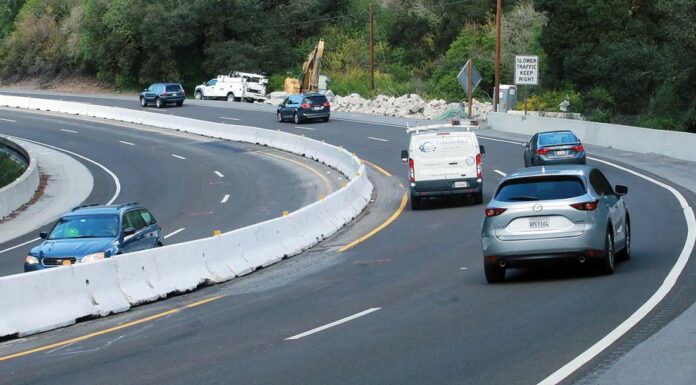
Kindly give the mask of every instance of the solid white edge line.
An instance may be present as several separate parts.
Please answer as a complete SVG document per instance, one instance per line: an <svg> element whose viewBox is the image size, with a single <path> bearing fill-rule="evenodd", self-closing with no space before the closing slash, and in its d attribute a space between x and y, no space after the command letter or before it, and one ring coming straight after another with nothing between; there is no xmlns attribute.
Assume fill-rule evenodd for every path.
<svg viewBox="0 0 696 385"><path fill-rule="evenodd" d="M115 185L115 190L114 194L109 201L104 204L109 205L116 200L120 193L121 189L121 185L119 180L117 176L110 170L103 165L91 159L77 153L54 146L50 145L40 142L27 139L21 137L13 136L14 138L39 145L54 149L74 156L89 162L97 166L103 170L113 178Z"/></svg>
<svg viewBox="0 0 696 385"><path fill-rule="evenodd" d="M313 128L298 126L294 126L294 128L299 129L313 131L315 131L315 129Z"/></svg>
<svg viewBox="0 0 696 385"><path fill-rule="evenodd" d="M135 146L135 144L130 142L122 141L118 141L121 143L132 146Z"/></svg>
<svg viewBox="0 0 696 385"><path fill-rule="evenodd" d="M175 235L185 230L187 228L181 228L179 229L174 231L164 236L163 238L166 239Z"/></svg>
<svg viewBox="0 0 696 385"><path fill-rule="evenodd" d="M76 134L80 132L78 132L73 130L65 129L60 129L60 131L68 132L70 133L74 133Z"/></svg>
<svg viewBox="0 0 696 385"><path fill-rule="evenodd" d="M241 119L236 118L226 117L220 117L220 119L229 120L238 121Z"/></svg>
<svg viewBox="0 0 696 385"><path fill-rule="evenodd" d="M221 172L217 171L214 171L214 172L218 177L223 178L224 178L224 176Z"/></svg>
<svg viewBox="0 0 696 385"><path fill-rule="evenodd" d="M390 141L385 139L373 137L368 137L368 139L369 139L377 141L385 142L389 142Z"/></svg>
<svg viewBox="0 0 696 385"><path fill-rule="evenodd" d="M226 203L230 197L229 193L228 195L227 193L222 199L220 203Z"/></svg>
<svg viewBox="0 0 696 385"><path fill-rule="evenodd" d="M503 172L499 170L495 169L494 168L494 172L504 177L506 176L506 173Z"/></svg>
<svg viewBox="0 0 696 385"><path fill-rule="evenodd" d="M0 118L0 121L3 121L15 123L18 121L15 120L3 118Z"/></svg>
<svg viewBox="0 0 696 385"><path fill-rule="evenodd" d="M327 329L350 321L381 309L382 308L371 308L364 311L336 321L314 329L308 331L285 339L287 340L296 340L304 337Z"/></svg>
<svg viewBox="0 0 696 385"><path fill-rule="evenodd" d="M687 264L696 242L696 219L692 210L684 196L671 186L629 169L604 160L588 157L588 159L606 164L646 180L666 189L675 196L683 210L687 226L687 236L683 249L676 262L656 292L637 310L628 318L603 338L575 358L540 382L539 385L545 385L556 384L562 381L602 352L624 335L644 318L664 299L674 286L683 270Z"/></svg>
<svg viewBox="0 0 696 385"><path fill-rule="evenodd" d="M493 138L485 136L478 136L478 137L483 139L488 140L506 143L515 144L520 145L526 143L524 142L514 141L501 139Z"/></svg>
<svg viewBox="0 0 696 385"><path fill-rule="evenodd" d="M29 244L38 241L42 239L40 238L36 238L25 242L8 248L0 251L0 254L4 253Z"/></svg>
<svg viewBox="0 0 696 385"><path fill-rule="evenodd" d="M182 156L174 154L171 154L171 156L179 159L186 160L186 158Z"/></svg>

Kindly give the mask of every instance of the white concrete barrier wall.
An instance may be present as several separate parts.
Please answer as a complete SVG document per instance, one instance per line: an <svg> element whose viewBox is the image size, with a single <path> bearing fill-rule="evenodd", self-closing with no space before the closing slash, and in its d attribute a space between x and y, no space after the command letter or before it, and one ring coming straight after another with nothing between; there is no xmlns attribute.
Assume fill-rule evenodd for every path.
<svg viewBox="0 0 696 385"><path fill-rule="evenodd" d="M31 200L35 194L39 186L40 180L38 163L35 158L31 156L31 152L26 149L18 143L12 141L5 137L0 137L0 146L6 146L10 147L24 156L28 161L28 165L24 172L18 179L6 186L0 189L0 219L4 218Z"/></svg>
<svg viewBox="0 0 696 385"><path fill-rule="evenodd" d="M222 282L248 273L304 251L333 234L357 216L369 203L373 187L367 177L365 166L358 158L344 149L308 138L287 133L246 126L223 124L133 110L68 102L0 95L0 105L19 108L58 112L142 124L217 138L265 145L308 157L324 163L341 171L350 181L337 191L284 217L280 217L212 237L155 249L120 255L103 261L24 274L0 277L0 292L5 293L0 298L0 336L15 335L21 336L72 324L82 317L99 316L126 311L132 306L164 298L171 293L190 291L201 285Z"/></svg>
<svg viewBox="0 0 696 385"><path fill-rule="evenodd" d="M532 116L501 113L489 113L488 118L488 126L493 129L506 132L531 135L541 131L565 129L571 130L580 138L583 143L648 154L653 153L687 161L696 162L696 134L690 133L660 130L622 125L591 122L579 120Z"/></svg>

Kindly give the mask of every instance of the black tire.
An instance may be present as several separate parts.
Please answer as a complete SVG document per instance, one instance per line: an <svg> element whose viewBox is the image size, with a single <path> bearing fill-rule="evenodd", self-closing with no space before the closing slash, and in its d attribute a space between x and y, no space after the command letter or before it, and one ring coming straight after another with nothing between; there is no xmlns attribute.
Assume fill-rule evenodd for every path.
<svg viewBox="0 0 696 385"><path fill-rule="evenodd" d="M296 111L293 115L293 122L296 124L300 124L301 122L301 121L297 112Z"/></svg>
<svg viewBox="0 0 696 385"><path fill-rule="evenodd" d="M605 255L600 264L599 269L600 274L605 275L611 275L614 271L615 266L615 262L614 245L613 238L611 230L607 231L605 242Z"/></svg>
<svg viewBox="0 0 696 385"><path fill-rule="evenodd" d="M142 108L147 107L148 104L144 97L140 97L140 104Z"/></svg>
<svg viewBox="0 0 696 385"><path fill-rule="evenodd" d="M498 265L490 264L485 264L484 267L485 276L488 283L499 283L504 281L505 277L506 270Z"/></svg>
<svg viewBox="0 0 696 385"><path fill-rule="evenodd" d="M204 99L203 95L201 91L196 91L198 92L195 92L194 98L197 100L202 100Z"/></svg>
<svg viewBox="0 0 696 385"><path fill-rule="evenodd" d="M625 261L630 260L631 256L631 230L629 217L627 216L625 227L625 232L626 236L624 248L619 252L617 254L617 260Z"/></svg>
<svg viewBox="0 0 696 385"><path fill-rule="evenodd" d="M176 102L176 106L178 107L182 107L182 106L184 102L182 101L178 101L180 102Z"/></svg>
<svg viewBox="0 0 696 385"><path fill-rule="evenodd" d="M277 121L280 123L282 123L284 120L282 116L281 112L277 112Z"/></svg>
<svg viewBox="0 0 696 385"><path fill-rule="evenodd" d="M161 108L164 106L164 102L163 104L160 98L156 98L155 103L155 104L157 108Z"/></svg>
<svg viewBox="0 0 696 385"><path fill-rule="evenodd" d="M227 100L228 102L232 102L235 101L235 97L234 93L228 93L227 96Z"/></svg>
<svg viewBox="0 0 696 385"><path fill-rule="evenodd" d="M415 211L418 210L420 210L422 206L422 201L420 197L415 196L411 195L411 199L410 201L411 205L411 209Z"/></svg>
<svg viewBox="0 0 696 385"><path fill-rule="evenodd" d="M483 202L483 193L482 191L473 194L474 200L476 204L482 204Z"/></svg>
<svg viewBox="0 0 696 385"><path fill-rule="evenodd" d="M327 116L327 117L322 118L323 123L324 122L328 122L330 118L330 117Z"/></svg>

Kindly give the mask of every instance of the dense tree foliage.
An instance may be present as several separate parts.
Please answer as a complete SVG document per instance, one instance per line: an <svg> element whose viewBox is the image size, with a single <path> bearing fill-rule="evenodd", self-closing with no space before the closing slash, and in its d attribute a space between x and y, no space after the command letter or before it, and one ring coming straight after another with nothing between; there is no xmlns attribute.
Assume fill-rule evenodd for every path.
<svg viewBox="0 0 696 385"><path fill-rule="evenodd" d="M331 88L338 94L357 92L369 96L368 8L372 2L375 24L375 75L377 92L392 94L414 93L454 101L466 97L454 78L464 63L471 57L484 78L476 96L485 98L492 94L495 56L494 0L43 0L3 0L0 4L0 76L11 81L28 77L48 79L80 75L93 76L120 89L137 89L150 82L165 80L182 82L189 88L217 74L237 70L269 73L272 87L281 87L283 78L289 74L297 75L306 56L321 37L327 42L323 71L332 78ZM502 81L508 84L513 80L514 54L535 54L541 56L541 86L529 88L536 108L557 110L558 99L571 98L571 109L597 120L696 131L696 2L689 0L504 0L502 35Z"/></svg>

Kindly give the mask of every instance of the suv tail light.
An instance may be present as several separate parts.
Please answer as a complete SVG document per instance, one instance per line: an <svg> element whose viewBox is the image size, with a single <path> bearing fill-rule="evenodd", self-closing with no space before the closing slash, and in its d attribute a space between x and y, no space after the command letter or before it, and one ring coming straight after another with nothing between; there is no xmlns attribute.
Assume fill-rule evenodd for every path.
<svg viewBox="0 0 696 385"><path fill-rule="evenodd" d="M302 103L300 107L305 109L309 109L311 106L311 105L307 103Z"/></svg>
<svg viewBox="0 0 696 385"><path fill-rule="evenodd" d="M162 92L161 95L162 96L166 96L167 93L166 90Z"/></svg>
<svg viewBox="0 0 696 385"><path fill-rule="evenodd" d="M331 106L331 103L327 101L328 102L324 102L322 105L325 107Z"/></svg>
<svg viewBox="0 0 696 385"><path fill-rule="evenodd" d="M585 211L591 211L595 210L598 206L598 200L595 200L595 201L572 204L570 206L578 210Z"/></svg>
<svg viewBox="0 0 696 385"><path fill-rule="evenodd" d="M502 208L486 208L485 211L486 216L489 217L494 217L499 215L505 212L508 209Z"/></svg>
<svg viewBox="0 0 696 385"><path fill-rule="evenodd" d="M574 151L579 152L583 152L584 150L584 146L581 144L574 146L573 149Z"/></svg>
<svg viewBox="0 0 696 385"><path fill-rule="evenodd" d="M409 181L411 182L415 182L415 176L414 163L413 159L409 158L409 162L408 160L409 166Z"/></svg>
<svg viewBox="0 0 696 385"><path fill-rule="evenodd" d="M477 174L477 178L482 178L482 173L481 158L481 154L477 154L476 156Z"/></svg>
<svg viewBox="0 0 696 385"><path fill-rule="evenodd" d="M540 148L535 152L539 155L543 155L547 154L550 150L546 148Z"/></svg>

